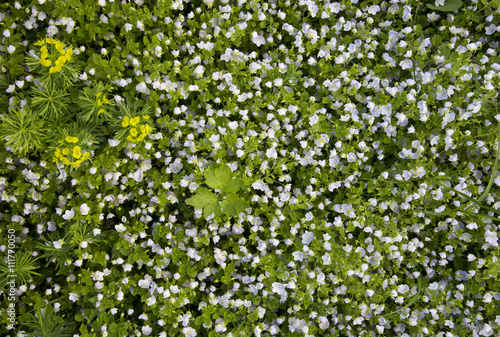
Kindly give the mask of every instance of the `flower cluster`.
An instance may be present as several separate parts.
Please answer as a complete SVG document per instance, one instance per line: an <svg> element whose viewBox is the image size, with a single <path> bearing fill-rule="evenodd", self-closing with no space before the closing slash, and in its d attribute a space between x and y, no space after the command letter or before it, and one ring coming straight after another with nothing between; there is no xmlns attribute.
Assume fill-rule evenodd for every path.
<svg viewBox="0 0 500 337"><path fill-rule="evenodd" d="M82 162L86 160L90 157L90 153L86 152L82 153L82 150L80 146L76 145L79 140L77 137L67 136L63 141L59 141L62 147L57 147L55 151L53 161L60 161L66 165L70 165L74 168L77 168ZM64 145L64 142L69 143Z"/></svg>
<svg viewBox="0 0 500 337"><path fill-rule="evenodd" d="M73 53L73 49L71 48L64 49L64 44L62 42L50 37L44 40L40 40L34 44L40 47L41 54L40 58L39 63L45 67L49 67L49 73L56 73L62 71L62 67L66 62L70 61ZM46 46L50 46L50 52L48 47Z"/></svg>
<svg viewBox="0 0 500 337"><path fill-rule="evenodd" d="M136 116L132 118L125 116L122 122L122 127L128 129L129 134L126 139L134 143L138 143L142 141L152 130L149 123L140 124L141 120L140 116ZM146 115L141 116L145 120L148 120L150 117Z"/></svg>

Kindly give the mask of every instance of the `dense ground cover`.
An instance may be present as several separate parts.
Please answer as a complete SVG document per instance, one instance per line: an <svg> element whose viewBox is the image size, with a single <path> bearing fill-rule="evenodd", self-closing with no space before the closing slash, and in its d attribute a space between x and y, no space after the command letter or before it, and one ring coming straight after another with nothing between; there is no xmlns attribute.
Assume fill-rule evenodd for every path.
<svg viewBox="0 0 500 337"><path fill-rule="evenodd" d="M499 77L500 3L496 1L272 1L22 0L0 4L0 209L2 297L2 336L495 336L500 332L499 253L498 249L500 113L497 102Z"/></svg>

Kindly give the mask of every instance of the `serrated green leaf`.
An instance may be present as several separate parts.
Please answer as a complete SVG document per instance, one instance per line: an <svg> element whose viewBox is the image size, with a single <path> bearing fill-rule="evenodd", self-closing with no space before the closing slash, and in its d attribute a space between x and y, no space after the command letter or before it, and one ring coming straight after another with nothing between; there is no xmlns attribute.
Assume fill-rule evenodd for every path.
<svg viewBox="0 0 500 337"><path fill-rule="evenodd" d="M442 11L454 11L458 9L459 9L462 4L462 0L447 0L444 6L441 6L437 7L433 4L431 3L427 4L427 7L433 10Z"/></svg>
<svg viewBox="0 0 500 337"><path fill-rule="evenodd" d="M232 176L231 169L225 164L219 168L213 171L208 170L204 172L205 178L205 183L209 186L214 189L223 189L227 183L231 182Z"/></svg>
<svg viewBox="0 0 500 337"><path fill-rule="evenodd" d="M244 183L243 180L242 180L238 178L234 178L228 183L224 186L223 190L226 192L236 192L242 187Z"/></svg>
<svg viewBox="0 0 500 337"><path fill-rule="evenodd" d="M200 188L196 194L187 200L187 203L192 206L196 209L202 209L211 203L217 202L217 197L215 194L204 188Z"/></svg>
<svg viewBox="0 0 500 337"><path fill-rule="evenodd" d="M221 207L218 200L209 204L204 208L203 215L206 218L210 216L213 212L216 215L220 214L221 210Z"/></svg>

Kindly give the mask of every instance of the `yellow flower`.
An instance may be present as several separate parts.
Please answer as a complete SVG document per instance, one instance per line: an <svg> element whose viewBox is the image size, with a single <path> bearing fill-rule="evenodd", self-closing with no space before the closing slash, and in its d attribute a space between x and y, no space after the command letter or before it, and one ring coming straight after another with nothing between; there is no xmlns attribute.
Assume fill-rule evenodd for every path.
<svg viewBox="0 0 500 337"><path fill-rule="evenodd" d="M56 158L61 156L61 152L60 148L56 148L56 150L54 154L54 155Z"/></svg>
<svg viewBox="0 0 500 337"><path fill-rule="evenodd" d="M57 42L56 45L56 50L60 53L64 55L66 54L66 51L62 48L62 44L61 42Z"/></svg>
<svg viewBox="0 0 500 337"><path fill-rule="evenodd" d="M134 138L131 138L133 137L129 135L126 139L132 142L134 142Z"/></svg>
<svg viewBox="0 0 500 337"><path fill-rule="evenodd" d="M66 50L66 59L68 62L71 58L72 53L73 55L73 50L70 48Z"/></svg>
<svg viewBox="0 0 500 337"><path fill-rule="evenodd" d="M73 150L73 157L77 159L78 159L82 156L81 149L79 146L75 146Z"/></svg>
<svg viewBox="0 0 500 337"><path fill-rule="evenodd" d="M96 95L96 97L98 97L102 95L102 92L98 92Z"/></svg>
<svg viewBox="0 0 500 337"><path fill-rule="evenodd" d="M90 153L89 152L85 152L87 153L84 153L81 159L81 160L85 160L89 158L90 157Z"/></svg>
<svg viewBox="0 0 500 337"><path fill-rule="evenodd" d="M40 59L40 64L41 64L46 67L50 66L51 65L51 61L49 60L42 59L41 61Z"/></svg>
<svg viewBox="0 0 500 337"><path fill-rule="evenodd" d="M144 133L140 135L137 139L138 142L143 140L145 138L146 134L145 135Z"/></svg>
<svg viewBox="0 0 500 337"><path fill-rule="evenodd" d="M70 163L68 159L66 158L62 158L63 163L66 165L70 165Z"/></svg>
<svg viewBox="0 0 500 337"><path fill-rule="evenodd" d="M68 136L65 138L65 142L66 141L70 143L76 143L78 142L78 138L76 137Z"/></svg>
<svg viewBox="0 0 500 337"><path fill-rule="evenodd" d="M40 48L42 55L44 53L48 53L48 48L46 46L42 46L41 49Z"/></svg>
<svg viewBox="0 0 500 337"><path fill-rule="evenodd" d="M130 120L130 124L133 126L137 125L140 121L140 117L138 116L134 117L134 118Z"/></svg>
<svg viewBox="0 0 500 337"><path fill-rule="evenodd" d="M106 98L104 96L103 101L103 102L108 104L111 102Z"/></svg>
<svg viewBox="0 0 500 337"><path fill-rule="evenodd" d="M125 116L122 122L122 127L127 127L129 124L129 117L127 116Z"/></svg>
<svg viewBox="0 0 500 337"><path fill-rule="evenodd" d="M136 128L132 128L130 131L131 136L136 137L138 133Z"/></svg>
<svg viewBox="0 0 500 337"><path fill-rule="evenodd" d="M105 112L105 110L104 109L100 109L98 112L99 115Z"/></svg>
<svg viewBox="0 0 500 337"><path fill-rule="evenodd" d="M97 101L97 105L100 106L102 105L102 102L99 98Z"/></svg>
<svg viewBox="0 0 500 337"><path fill-rule="evenodd" d="M43 53L42 51L41 58L42 60L46 59L49 55L48 53Z"/></svg>
<svg viewBox="0 0 500 337"><path fill-rule="evenodd" d="M145 130L146 129L144 133L148 134L151 130L150 126L146 124Z"/></svg>
<svg viewBox="0 0 500 337"><path fill-rule="evenodd" d="M70 151L68 148L66 148L62 150L62 152L64 155L68 155Z"/></svg>
<svg viewBox="0 0 500 337"><path fill-rule="evenodd" d="M64 56L62 56L58 58L55 63L56 66L62 66L66 61L66 57Z"/></svg>
<svg viewBox="0 0 500 337"><path fill-rule="evenodd" d="M43 45L44 41L42 40L37 41L34 45L39 46Z"/></svg>
<svg viewBox="0 0 500 337"><path fill-rule="evenodd" d="M145 119L149 119L150 117L146 115L143 115L144 120Z"/></svg>
<svg viewBox="0 0 500 337"><path fill-rule="evenodd" d="M46 41L47 43L56 44L58 41L52 38L46 38Z"/></svg>
<svg viewBox="0 0 500 337"><path fill-rule="evenodd" d="M59 66L52 67L49 69L49 73L56 73L61 71L62 69L62 67L58 65Z"/></svg>

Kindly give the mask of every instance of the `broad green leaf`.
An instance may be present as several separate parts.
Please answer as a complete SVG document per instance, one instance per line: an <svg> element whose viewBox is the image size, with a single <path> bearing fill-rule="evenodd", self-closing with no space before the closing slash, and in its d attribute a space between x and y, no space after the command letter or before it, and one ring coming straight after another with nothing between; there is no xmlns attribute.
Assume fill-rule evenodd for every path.
<svg viewBox="0 0 500 337"><path fill-rule="evenodd" d="M232 193L225 198L227 199L222 202L222 208L224 212L230 215L237 216L239 212L242 212L247 208L251 206L244 200L239 198L236 194Z"/></svg>
<svg viewBox="0 0 500 337"><path fill-rule="evenodd" d="M226 192L236 192L242 187L244 183L243 180L242 180L238 178L233 178L228 184L227 183L223 189Z"/></svg>
<svg viewBox="0 0 500 337"><path fill-rule="evenodd" d="M196 209L202 209L209 204L217 201L217 197L215 194L204 188L200 188L196 194L187 200L187 203L192 206Z"/></svg>
<svg viewBox="0 0 500 337"><path fill-rule="evenodd" d="M216 215L220 214L221 210L221 208L218 200L209 204L204 208L203 215L206 218L212 214L213 213Z"/></svg>
<svg viewBox="0 0 500 337"><path fill-rule="evenodd" d="M231 169L225 164L219 168L213 171L207 170L204 175L206 179L205 182L207 185L214 189L223 189L225 185L231 181L232 177Z"/></svg>
<svg viewBox="0 0 500 337"><path fill-rule="evenodd" d="M462 4L462 0L447 0L444 6L441 6L437 7L432 3L427 4L427 7L433 10L442 11L454 11L460 8Z"/></svg>
<svg viewBox="0 0 500 337"><path fill-rule="evenodd" d="M233 202L227 200L223 200L221 205L222 207L222 211L227 214L232 216L236 216L239 214L234 206Z"/></svg>

